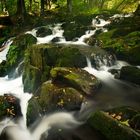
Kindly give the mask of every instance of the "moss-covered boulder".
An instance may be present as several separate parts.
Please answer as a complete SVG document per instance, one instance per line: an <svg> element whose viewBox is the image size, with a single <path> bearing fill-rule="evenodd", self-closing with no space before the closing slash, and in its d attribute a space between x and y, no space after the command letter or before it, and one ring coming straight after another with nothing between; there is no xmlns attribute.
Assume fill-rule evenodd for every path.
<svg viewBox="0 0 140 140"><path fill-rule="evenodd" d="M68 22L67 24L67 22L62 25L62 26L64 30L64 36L68 42L69 41L70 41L76 38L77 37L81 37L84 33L85 35L85 33L88 28L85 26L81 24L74 21L70 23Z"/></svg>
<svg viewBox="0 0 140 140"><path fill-rule="evenodd" d="M121 68L120 75L120 79L135 83L135 84L139 84L140 86L140 69L136 67L132 66L125 66Z"/></svg>
<svg viewBox="0 0 140 140"><path fill-rule="evenodd" d="M3 95L5 96L0 96L0 119L4 119L6 117L16 118L21 116L21 114L22 116L20 107L19 103L19 99L18 99L15 97L11 95L7 94Z"/></svg>
<svg viewBox="0 0 140 140"><path fill-rule="evenodd" d="M20 35L14 39L12 45L11 45L7 55L6 57L7 57L6 67L7 65L8 73L9 73L13 72L17 66L18 66L19 62L23 61L24 57L25 50L31 45L36 43L37 41L37 39L33 36L30 34L22 34L24 35Z"/></svg>
<svg viewBox="0 0 140 140"><path fill-rule="evenodd" d="M63 46L65 47L60 48L59 53L56 64L56 66L69 67L75 67L80 68L78 67L83 68L87 65L87 64L85 55L81 53L79 49L78 50L77 46L73 47L74 46L70 47L72 46L67 47Z"/></svg>
<svg viewBox="0 0 140 140"><path fill-rule="evenodd" d="M85 67L86 65L86 59L84 55L80 52L78 48L69 47L61 46L57 47L57 45L49 44L42 44L40 45L35 45L31 46L26 52L25 55L25 59L24 66L25 64L23 75L24 90L30 92L34 89L35 88L30 88L30 87L26 85L33 85L35 86L32 87L36 87L35 89L37 89L40 85L39 86L33 84L35 83L31 81L34 79L39 79L34 81L38 81L38 83L41 83L45 81L50 79L50 72L51 68L56 66L73 67ZM33 67L39 72L32 74L31 70L31 66L33 69ZM39 76L35 75L38 73Z"/></svg>
<svg viewBox="0 0 140 140"><path fill-rule="evenodd" d="M89 125L90 125L95 129L99 130L108 140L119 140L123 139L128 140L140 140L140 134L138 133L134 130L128 126L123 123L121 123L107 114L107 113L100 111L97 112L92 114L91 114L90 118L88 120Z"/></svg>
<svg viewBox="0 0 140 140"><path fill-rule="evenodd" d="M52 69L51 70L51 76L53 80L54 81L58 81L62 83L66 84L82 92L86 95L90 95L94 94L93 95L98 91L101 86L101 83L100 82L96 77L81 69L68 68L60 67L56 67Z"/></svg>
<svg viewBox="0 0 140 140"><path fill-rule="evenodd" d="M39 115L45 115L45 114L50 112L66 110L69 111L75 110L79 110L82 102L83 102L84 98L80 93L80 92L73 88L69 87L65 87L55 84L54 84L49 81L44 83L43 83L39 89L30 100L29 102L28 109L27 118L29 123L33 122Z"/></svg>

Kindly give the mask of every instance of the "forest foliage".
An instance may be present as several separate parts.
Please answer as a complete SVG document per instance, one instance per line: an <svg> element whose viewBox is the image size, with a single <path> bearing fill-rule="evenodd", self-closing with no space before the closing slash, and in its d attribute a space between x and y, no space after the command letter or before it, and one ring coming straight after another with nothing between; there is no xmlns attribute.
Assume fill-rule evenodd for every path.
<svg viewBox="0 0 140 140"><path fill-rule="evenodd" d="M0 0L0 13L3 14L15 15L14 14L24 15L27 13L29 13L35 15L44 15L45 12L49 10L52 10L77 14L82 13L99 13L103 11L108 11L108 10L112 11L131 12L135 11L139 3L139 0Z"/></svg>

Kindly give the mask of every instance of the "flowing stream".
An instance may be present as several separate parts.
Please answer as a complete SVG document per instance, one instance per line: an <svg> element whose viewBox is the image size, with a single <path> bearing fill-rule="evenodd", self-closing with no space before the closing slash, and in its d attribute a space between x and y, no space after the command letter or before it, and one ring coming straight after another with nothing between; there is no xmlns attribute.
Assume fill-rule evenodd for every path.
<svg viewBox="0 0 140 140"><path fill-rule="evenodd" d="M40 140L41 136L44 132L47 139L49 131L52 127L57 126L67 129L74 128L82 123L78 122L72 113L61 112L52 114L47 116L44 116L40 122L34 127L32 131L26 126L26 113L28 104L28 100L31 98L32 94L26 93L23 92L22 76L15 79L8 79L8 76L4 77L0 77L0 95L5 95L3 94L9 93L20 99L21 110L23 117L16 122L7 118L0 122L0 134L5 129L10 137L10 140ZM87 58L87 66L83 69L96 76L96 77L100 79L103 85L102 89L99 94L94 97L94 101L90 101L89 100L87 104L83 104L79 113L82 118L82 116L84 111L89 109L92 106L93 110L97 108L105 109L113 107L120 105L129 105L137 107L139 106L140 99L139 97L140 91L139 87L114 78L112 74L107 71L112 68L119 69L123 66L130 65L126 62L116 60L114 64L107 66L107 61L104 57L104 64L100 64L100 66L98 70L93 67L91 63L89 58ZM36 37L36 33L38 28L34 29L31 31L25 32L31 34L37 38L38 44L45 43L50 43L55 37L59 37L60 41L57 43L80 44L87 45L84 41L85 38L89 38L90 36L95 34L97 30L101 29L104 33L108 30L103 26L110 24L110 20L106 21L102 19L96 17L92 22L92 26L96 29L86 31L85 35L83 35L75 41L66 41L63 35L64 31L61 27L62 24L55 24L53 28L53 26L48 26L52 30L52 34L45 37ZM7 46L0 54L0 61L6 60L6 55L9 49L12 42L9 39L5 45ZM115 18L119 16L117 15L110 18ZM93 103L95 103L95 107L93 108ZM99 23L97 22L97 18L98 18ZM98 61L101 60L97 57Z"/></svg>

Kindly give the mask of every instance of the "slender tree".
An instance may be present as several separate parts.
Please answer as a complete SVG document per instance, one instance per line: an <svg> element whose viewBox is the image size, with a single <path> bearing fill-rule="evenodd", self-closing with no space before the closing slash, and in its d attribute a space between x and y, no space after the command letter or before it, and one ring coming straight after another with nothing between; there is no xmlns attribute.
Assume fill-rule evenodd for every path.
<svg viewBox="0 0 140 140"><path fill-rule="evenodd" d="M25 15L26 14L25 1L23 0L17 0L17 14L20 15Z"/></svg>
<svg viewBox="0 0 140 140"><path fill-rule="evenodd" d="M71 14L72 10L72 0L67 0L67 8L68 12L70 12Z"/></svg>

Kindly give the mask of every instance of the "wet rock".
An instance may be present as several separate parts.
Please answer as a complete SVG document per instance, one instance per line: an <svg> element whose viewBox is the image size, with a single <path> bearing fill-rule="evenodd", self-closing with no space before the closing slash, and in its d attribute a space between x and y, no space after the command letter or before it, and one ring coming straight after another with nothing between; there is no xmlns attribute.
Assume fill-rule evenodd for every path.
<svg viewBox="0 0 140 140"><path fill-rule="evenodd" d="M119 79L120 77L120 70L118 69L109 69L108 72L110 72L113 76L114 74L114 78Z"/></svg>
<svg viewBox="0 0 140 140"><path fill-rule="evenodd" d="M30 100L29 103L28 107L28 111L27 115L28 123L30 123L36 120L40 115L44 115L47 113L53 112L56 111L66 111L79 110L84 99L80 92L73 88L60 85L61 84L54 84L49 81L48 82L44 82L39 89Z"/></svg>
<svg viewBox="0 0 140 140"><path fill-rule="evenodd" d="M91 46L94 46L95 45L97 40L96 39L94 36L89 37L91 38L86 38L84 41L85 43Z"/></svg>
<svg viewBox="0 0 140 140"><path fill-rule="evenodd" d="M51 78L52 76L53 81L58 81L66 84L67 85L76 89L79 91L83 92L86 95L90 95L94 94L93 95L100 89L101 85L100 81L94 76L85 71L81 69L67 68L60 67L56 67L52 69L50 73L51 73Z"/></svg>
<svg viewBox="0 0 140 140"><path fill-rule="evenodd" d="M15 118L21 117L22 116L20 107L19 103L19 99L18 99L15 97L9 94L5 94L4 96L0 96L0 119L2 119L6 117Z"/></svg>
<svg viewBox="0 0 140 140"><path fill-rule="evenodd" d="M88 28L78 23L76 23L75 21L70 23L69 22L62 25L62 26L64 30L64 36L68 42L69 41L70 41L77 37L81 37L84 33L85 35L85 33Z"/></svg>
<svg viewBox="0 0 140 140"><path fill-rule="evenodd" d="M106 113L101 111L97 112L92 114L91 115L88 121L91 126L95 129L100 131L108 140L116 140L121 139L130 140L134 139L132 140L139 140L140 138L140 134L135 131L131 128L123 124L122 124L118 121L113 118Z"/></svg>
<svg viewBox="0 0 140 140"><path fill-rule="evenodd" d="M7 72L6 65L6 61L5 60L1 62L0 65L0 77L2 77L6 76L6 70Z"/></svg>
<svg viewBox="0 0 140 140"><path fill-rule="evenodd" d="M41 27L37 30L36 35L38 37L44 37L52 34L52 30L46 27Z"/></svg>
<svg viewBox="0 0 140 140"><path fill-rule="evenodd" d="M51 42L55 43L60 41L62 39L60 37L56 37L52 39Z"/></svg>
<svg viewBox="0 0 140 140"><path fill-rule="evenodd" d="M120 75L120 79L128 81L136 84L140 85L140 69L136 67L132 66L125 66L121 68Z"/></svg>

